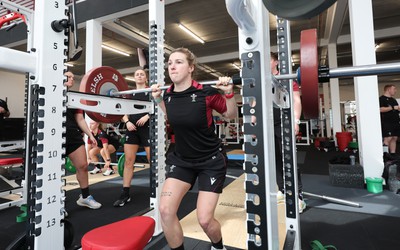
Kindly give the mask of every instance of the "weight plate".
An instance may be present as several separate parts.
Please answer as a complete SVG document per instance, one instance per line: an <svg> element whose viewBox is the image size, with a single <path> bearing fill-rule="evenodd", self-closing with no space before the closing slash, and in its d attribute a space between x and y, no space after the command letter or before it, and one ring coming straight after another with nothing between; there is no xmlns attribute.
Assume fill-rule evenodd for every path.
<svg viewBox="0 0 400 250"><path fill-rule="evenodd" d="M81 82L79 91L91 94L98 95L102 95L109 96L110 91L123 91L128 90L128 86L123 77L117 70L111 67L105 66L101 66L93 69L86 73ZM124 115L110 115L106 114L87 111L86 114L93 120L99 122L108 123L112 123L119 122ZM83 101L83 104L90 105L92 106L98 104L93 101ZM121 96L124 98L126 96Z"/></svg>
<svg viewBox="0 0 400 250"><path fill-rule="evenodd" d="M120 158L118 160L118 172L121 177L123 177L124 168L125 158L125 154L122 154Z"/></svg>
<svg viewBox="0 0 400 250"><path fill-rule="evenodd" d="M300 45L300 66L301 84L302 102L303 114L306 119L310 119L317 118L319 110L318 78L318 56L317 37L317 33L316 29L311 29L309 30L305 30L301 32Z"/></svg>
<svg viewBox="0 0 400 250"><path fill-rule="evenodd" d="M336 0L293 0L289 1L279 0L263 0L263 2L268 11L282 18L289 20L294 20L309 19L319 15L320 14L336 2Z"/></svg>
<svg viewBox="0 0 400 250"><path fill-rule="evenodd" d="M75 174L76 172L76 168L73 166L72 161L68 158L70 157L66 157L65 160L65 169L69 172Z"/></svg>

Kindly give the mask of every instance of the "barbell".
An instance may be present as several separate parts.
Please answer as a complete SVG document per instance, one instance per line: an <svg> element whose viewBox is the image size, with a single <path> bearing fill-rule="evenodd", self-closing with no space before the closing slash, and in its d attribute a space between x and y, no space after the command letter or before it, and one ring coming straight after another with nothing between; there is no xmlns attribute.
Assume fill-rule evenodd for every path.
<svg viewBox="0 0 400 250"><path fill-rule="evenodd" d="M151 92L151 89L149 88L145 88L147 89L128 90L124 91L120 91L110 90L109 96L116 96L132 94L147 92ZM228 83L229 84L237 85L241 84L241 79L238 75L234 75ZM211 80L209 81L200 81L199 83L202 85L214 85L218 82L215 80ZM171 86L162 86L161 85L160 90L166 90Z"/></svg>
<svg viewBox="0 0 400 250"><path fill-rule="evenodd" d="M117 70L111 67L105 66L101 66L103 67L98 67L91 70L85 74L81 81L79 91L81 92L99 95L114 97L118 97L127 98L128 95L139 93L151 92L151 88L140 89L134 90L129 90L128 86L123 77ZM89 111L84 112L93 120L98 122L111 123L117 122L122 119L123 115L113 115L102 113L100 113ZM241 84L241 79L238 75L234 75L229 83L230 84L238 85ZM217 82L217 80L212 80L210 81L200 81L199 83L203 85L215 85ZM98 103L95 101L82 100L82 103L89 106L94 106ZM171 86L163 86L159 88L164 91Z"/></svg>
<svg viewBox="0 0 400 250"><path fill-rule="evenodd" d="M300 46L300 66L295 74L291 74L275 76L277 80L291 79L295 79L301 86L302 100L303 114L306 119L318 118L319 106L319 92L319 83L327 82L331 78L351 77L362 76L388 74L395 74L400 73L400 63L393 63L369 65L357 66L338 68L330 68L318 65L318 58L317 33L316 29L310 29L301 31Z"/></svg>
<svg viewBox="0 0 400 250"><path fill-rule="evenodd" d="M125 158L125 154L123 154L119 157L118 162L119 163L110 163L110 166L118 166L118 174L122 177L123 177ZM71 173L75 174L76 173L76 169L69 157L66 157L65 162L65 169ZM105 164L104 162L92 162L92 164L106 165ZM135 167L143 166L135 164Z"/></svg>
<svg viewBox="0 0 400 250"><path fill-rule="evenodd" d="M272 76L278 80L295 79L301 86L303 114L306 119L318 118L319 106L319 83L328 81L331 78L349 77L384 74L393 74L400 73L400 63L392 63L376 65L369 65L331 69L325 66L319 66L318 62L317 29L310 29L301 31L300 46L300 67L295 74ZM118 96L126 98L128 94L151 92L150 88L135 90L128 90L128 86L123 77L118 71L110 67L105 66L93 69L86 74L81 81L80 90L82 92L113 97ZM88 116L92 119L99 122L112 123L119 121L123 115L111 115L87 111ZM241 77L233 77L231 84L241 84ZM97 102L93 101L83 101L82 102L87 105L91 105L95 106ZM199 82L206 85L215 84L217 81L211 81ZM168 89L170 86L162 86L162 90Z"/></svg>

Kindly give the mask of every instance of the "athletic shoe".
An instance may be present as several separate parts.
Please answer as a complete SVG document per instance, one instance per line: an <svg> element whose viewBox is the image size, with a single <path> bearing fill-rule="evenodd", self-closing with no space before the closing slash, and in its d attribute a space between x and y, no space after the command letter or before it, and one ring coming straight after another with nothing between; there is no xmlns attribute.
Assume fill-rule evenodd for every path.
<svg viewBox="0 0 400 250"><path fill-rule="evenodd" d="M131 201L131 197L128 195L126 195L123 193L121 194L119 199L113 203L113 206L116 207L121 207L125 205L127 203Z"/></svg>
<svg viewBox="0 0 400 250"><path fill-rule="evenodd" d="M88 172L91 174L96 174L100 172L102 172L100 168L96 167L91 171Z"/></svg>
<svg viewBox="0 0 400 250"><path fill-rule="evenodd" d="M104 176L108 176L114 174L114 171L111 169L107 169L103 174Z"/></svg>
<svg viewBox="0 0 400 250"><path fill-rule="evenodd" d="M80 206L85 206L92 209L99 209L102 205L96 201L94 199L90 194L87 198L83 199L81 194L80 196L76 203Z"/></svg>
<svg viewBox="0 0 400 250"><path fill-rule="evenodd" d="M298 200L299 204L299 214L303 213L303 212L306 208L306 202L304 200L300 199Z"/></svg>
<svg viewBox="0 0 400 250"><path fill-rule="evenodd" d="M285 198L284 194L280 191L278 191L277 194L277 201L278 203L282 203L285 202Z"/></svg>
<svg viewBox="0 0 400 250"><path fill-rule="evenodd" d="M227 250L224 246L222 249L218 249L212 246L211 249L212 250Z"/></svg>

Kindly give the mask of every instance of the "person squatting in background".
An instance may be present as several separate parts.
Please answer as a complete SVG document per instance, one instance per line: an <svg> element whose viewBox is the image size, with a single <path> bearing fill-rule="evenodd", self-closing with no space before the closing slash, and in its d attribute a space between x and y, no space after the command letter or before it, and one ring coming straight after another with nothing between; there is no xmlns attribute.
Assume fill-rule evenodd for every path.
<svg viewBox="0 0 400 250"><path fill-rule="evenodd" d="M94 169L89 173L94 174L102 172L100 164L98 164L99 160L97 155L100 154L104 161L104 170L103 175L108 176L115 173L112 165L111 164L111 156L120 146L119 141L115 138L107 134L100 123L93 121L91 121L89 125L91 131L97 142L97 145L93 144L89 138L87 142L88 160L89 164L93 162L96 163Z"/></svg>

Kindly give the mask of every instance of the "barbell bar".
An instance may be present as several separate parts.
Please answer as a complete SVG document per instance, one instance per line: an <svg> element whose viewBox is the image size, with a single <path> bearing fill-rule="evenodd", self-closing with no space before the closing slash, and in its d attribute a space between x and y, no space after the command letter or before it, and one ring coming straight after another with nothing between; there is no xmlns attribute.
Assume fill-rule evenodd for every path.
<svg viewBox="0 0 400 250"><path fill-rule="evenodd" d="M110 163L110 166L118 166L118 173L122 178L123 176L125 160L125 154L123 154L119 157L118 162L119 163ZM69 157L66 157L64 166L66 170L72 173L76 173L76 169ZM105 165L105 162L92 162L92 164ZM139 167L143 168L144 166L145 165L135 164L134 163L134 167Z"/></svg>
<svg viewBox="0 0 400 250"><path fill-rule="evenodd" d="M145 89L128 90L124 91L116 91L115 89L111 90L110 91L109 95L112 96L116 96L132 94L148 92L152 92L151 91L150 87ZM228 83L229 84L237 85L241 84L241 79L238 75L234 75ZM199 83L202 85L215 85L217 82L217 80L210 80L208 81L200 81ZM161 85L160 90L166 90L171 86L162 86Z"/></svg>
<svg viewBox="0 0 400 250"><path fill-rule="evenodd" d="M400 62L392 63L368 65L334 68L330 68L318 65L317 44L317 33L315 29L311 29L302 31L300 40L301 44L300 51L300 66L295 74L278 75L274 76L277 80L287 80L292 79L297 81L301 86L303 113L305 118L308 119L317 118L319 111L319 104L318 83L328 82L330 78L336 78L351 77L375 75L394 74L400 73Z"/></svg>
<svg viewBox="0 0 400 250"><path fill-rule="evenodd" d="M395 74L400 73L400 63L387 63L383 64L378 64L357 66L334 68L329 68L325 66L318 66L318 83L328 82L330 78L336 78L353 77L374 75ZM299 74L301 72L301 68L299 67L295 74L277 75L273 76L278 80L288 80L292 79L297 81L301 85L301 78Z"/></svg>

